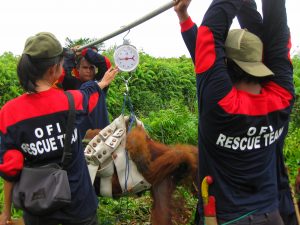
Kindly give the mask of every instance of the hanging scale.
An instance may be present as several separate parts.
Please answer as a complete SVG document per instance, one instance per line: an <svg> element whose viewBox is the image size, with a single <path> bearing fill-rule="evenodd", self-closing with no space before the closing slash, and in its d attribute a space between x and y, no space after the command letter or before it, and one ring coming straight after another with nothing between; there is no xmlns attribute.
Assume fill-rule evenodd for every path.
<svg viewBox="0 0 300 225"><path fill-rule="evenodd" d="M131 72L135 70L139 63L139 55L138 51L135 46L131 45L127 39L125 39L125 38L129 32L128 32L123 39L123 44L117 47L114 53L114 61L119 70L125 72Z"/></svg>

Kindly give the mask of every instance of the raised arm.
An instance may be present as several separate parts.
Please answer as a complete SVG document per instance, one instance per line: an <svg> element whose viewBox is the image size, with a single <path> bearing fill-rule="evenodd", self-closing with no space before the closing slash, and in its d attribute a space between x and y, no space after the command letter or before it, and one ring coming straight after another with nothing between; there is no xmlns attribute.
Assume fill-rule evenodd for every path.
<svg viewBox="0 0 300 225"><path fill-rule="evenodd" d="M81 84L80 80L78 78L72 74L75 70L76 66L76 58L74 50L70 49L66 49L64 55L64 63L63 65L64 71L60 80L59 81L61 84L63 89L66 90L71 90L79 88Z"/></svg>
<svg viewBox="0 0 300 225"><path fill-rule="evenodd" d="M263 26L264 34L263 38L264 48L264 61L267 66L275 73L274 80L277 84L287 89L290 93L294 94L293 77L293 70L292 65L290 59L290 50L291 46L290 33L287 23L287 17L285 5L285 0L262 0L263 22Z"/></svg>
<svg viewBox="0 0 300 225"><path fill-rule="evenodd" d="M197 27L195 23L194 23L189 15L187 10L191 1L192 0L179 0L175 6L174 5L174 9L178 17L181 28L181 31L183 39L186 45L191 57L194 63L195 57L195 50L197 34Z"/></svg>
<svg viewBox="0 0 300 225"><path fill-rule="evenodd" d="M253 0L244 0L244 2L242 6L238 12L237 17L237 18L242 29L246 29L251 32L253 33L262 39L263 27L263 22L261 14L257 11L257 6L255 1Z"/></svg>
<svg viewBox="0 0 300 225"><path fill-rule="evenodd" d="M217 103L227 95L233 88L232 82L228 73L226 62L226 57L224 47L228 32L231 26L233 18L236 16L244 1L238 0L214 0L206 12L201 25L198 30L195 57L195 69L197 74L197 78L201 109L203 113L208 112L215 107Z"/></svg>
<svg viewBox="0 0 300 225"><path fill-rule="evenodd" d="M103 77L106 71L111 67L111 63L109 59L106 57L100 54L99 54L92 49L91 48L87 48L83 50L82 50L81 54L87 59L87 61L94 65L98 68L98 71L96 75L95 74L95 79L98 81L100 81Z"/></svg>

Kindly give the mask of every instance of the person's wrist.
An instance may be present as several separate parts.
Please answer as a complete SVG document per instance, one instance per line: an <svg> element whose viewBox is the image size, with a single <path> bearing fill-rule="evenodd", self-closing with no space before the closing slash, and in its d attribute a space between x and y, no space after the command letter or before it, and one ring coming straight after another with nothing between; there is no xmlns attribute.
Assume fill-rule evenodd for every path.
<svg viewBox="0 0 300 225"><path fill-rule="evenodd" d="M182 13L178 13L179 22L182 23L186 21L189 17L189 14L186 12L180 12Z"/></svg>
<svg viewBox="0 0 300 225"><path fill-rule="evenodd" d="M104 89L108 84L106 82L102 81L101 80L98 84L101 89Z"/></svg>

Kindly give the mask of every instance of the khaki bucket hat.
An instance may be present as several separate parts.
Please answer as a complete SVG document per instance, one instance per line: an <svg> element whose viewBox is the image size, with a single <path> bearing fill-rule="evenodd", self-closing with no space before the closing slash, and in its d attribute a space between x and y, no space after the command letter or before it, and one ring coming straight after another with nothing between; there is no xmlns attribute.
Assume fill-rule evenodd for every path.
<svg viewBox="0 0 300 225"><path fill-rule="evenodd" d="M234 29L229 31L225 44L225 48L226 56L231 59L243 70L250 75L257 77L262 77L269 76L274 74L269 68L264 65L262 61L263 53L263 44L259 37L250 32L245 29Z"/></svg>

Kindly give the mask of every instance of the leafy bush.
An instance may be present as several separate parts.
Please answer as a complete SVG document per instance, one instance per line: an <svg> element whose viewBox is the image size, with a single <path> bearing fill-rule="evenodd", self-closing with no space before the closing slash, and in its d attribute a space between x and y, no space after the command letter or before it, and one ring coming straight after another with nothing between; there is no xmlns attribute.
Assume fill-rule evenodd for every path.
<svg viewBox="0 0 300 225"><path fill-rule="evenodd" d="M139 116L147 117L151 112L169 108L171 99L177 99L189 108L193 112L195 112L196 91L195 78L192 64L190 59L184 57L177 59L168 59L162 58L156 59L146 54L142 53L140 55L140 64L136 71L130 74L126 73L120 73L110 87L107 102L109 111L113 119L116 117L122 112L123 95L126 90L124 80L129 80L129 91L128 93L132 101L135 113Z"/></svg>
<svg viewBox="0 0 300 225"><path fill-rule="evenodd" d="M144 123L151 137L166 144L185 143L197 145L197 114L196 89L194 71L191 59L185 57L175 58L155 58L141 52L140 55L140 64L136 71L130 74L126 73L120 73L110 87L107 102L111 119L116 118L122 111L123 100L126 89L123 81L131 77L129 81L129 94L134 107L134 111L137 115ZM145 224L149 223L149 215L151 200L148 192L139 199L129 198L120 199L120 201L104 198L100 198L100 203L98 211L100 220L100 224L118 224L141 223ZM293 59L295 88L297 97L291 119L290 128L288 135L285 142L284 152L286 159L286 164L290 168L291 176L291 181L293 182L298 167L297 163L300 158L300 102L299 98L300 92L300 59L297 57ZM16 68L18 57L10 53L4 53L0 58L0 107L9 100L23 93L18 81L16 72ZM189 195L185 198L190 202L191 213L195 207L195 198ZM0 179L0 201L3 202L3 183ZM113 48L103 53L112 60ZM17 217L21 215L20 211L13 210L13 215ZM0 203L0 211L2 206Z"/></svg>
<svg viewBox="0 0 300 225"><path fill-rule="evenodd" d="M171 144L180 143L197 145L197 125L198 123L197 114L194 114L189 111L187 106L184 106L182 103L175 100L170 101L171 108L167 109L163 109L157 112L153 111L149 113L148 117L142 119L148 132L152 138L166 144Z"/></svg>
<svg viewBox="0 0 300 225"><path fill-rule="evenodd" d="M295 56L297 57L294 57L292 61L294 70L294 79L295 89L296 95L300 96L300 60L299 56Z"/></svg>
<svg viewBox="0 0 300 225"><path fill-rule="evenodd" d="M123 100L126 89L124 83L124 79L132 78L129 81L129 94L134 107L134 111L144 122L149 132L153 138L169 144L174 143L185 143L196 144L197 140L197 124L195 79L191 60L185 57L177 59L157 59L141 52L140 65L136 71L130 74L126 73L120 73L110 87L107 101L111 119L116 118L122 111ZM139 198L123 198L120 200L115 200L107 198L99 198L100 204L98 211L99 214L100 224L110 224L149 223L149 214L152 201L148 191ZM0 58L0 91L1 97L0 102L1 106L7 101L23 93L17 78L16 69L18 58L9 53L5 53ZM191 212L195 209L195 199L187 194ZM13 216L20 217L23 212L13 209ZM112 55L113 49L103 54L106 55L112 60ZM0 196L3 203L3 192L1 191ZM4 182L0 179L0 185ZM0 205L1 210L4 205ZM4 189L0 186L0 190Z"/></svg>
<svg viewBox="0 0 300 225"><path fill-rule="evenodd" d="M11 53L4 53L4 54L0 56L0 107L4 105L7 101L20 95L23 91L20 86L18 81L16 69L17 65L18 57L16 57Z"/></svg>
<svg viewBox="0 0 300 225"><path fill-rule="evenodd" d="M300 156L300 147L299 149L300 143L300 129L299 127L295 128L293 122L290 127L289 132L286 139L285 140L284 153L286 160L286 166L289 168L290 178L291 183L293 184L299 167L298 162L299 164Z"/></svg>

